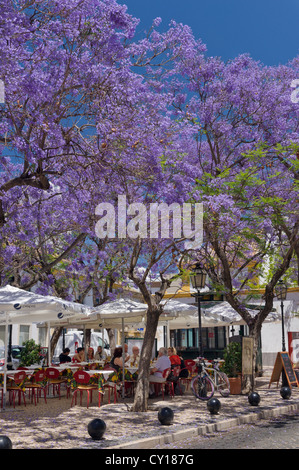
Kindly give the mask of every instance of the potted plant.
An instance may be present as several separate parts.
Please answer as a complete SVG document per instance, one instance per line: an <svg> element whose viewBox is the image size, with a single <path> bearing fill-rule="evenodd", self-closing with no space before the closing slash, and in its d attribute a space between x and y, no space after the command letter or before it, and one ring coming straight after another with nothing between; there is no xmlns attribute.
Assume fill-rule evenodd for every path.
<svg viewBox="0 0 299 470"><path fill-rule="evenodd" d="M23 342L23 348L20 355L20 365L23 366L29 366L34 364L39 365L40 365L41 359L41 347L40 345L35 343L36 342L32 339L27 341Z"/></svg>
<svg viewBox="0 0 299 470"><path fill-rule="evenodd" d="M230 394L240 394L242 385L241 377L242 369L242 351L241 344L236 342L232 342L225 348L223 357L224 359L224 363L222 369L228 377L230 384Z"/></svg>

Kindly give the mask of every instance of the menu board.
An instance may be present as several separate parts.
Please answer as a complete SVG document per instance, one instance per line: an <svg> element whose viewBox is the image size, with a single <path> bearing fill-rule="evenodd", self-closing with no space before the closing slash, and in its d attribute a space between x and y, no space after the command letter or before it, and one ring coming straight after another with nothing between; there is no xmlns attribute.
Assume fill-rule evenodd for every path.
<svg viewBox="0 0 299 470"><path fill-rule="evenodd" d="M269 388L272 382L277 382L277 386L282 371L284 370L286 378L290 387L293 386L299 386L296 375L293 368L288 352L279 352L277 355L269 385Z"/></svg>
<svg viewBox="0 0 299 470"><path fill-rule="evenodd" d="M249 337L243 337L242 340L242 374L245 375L253 375L254 371L253 362L253 338Z"/></svg>

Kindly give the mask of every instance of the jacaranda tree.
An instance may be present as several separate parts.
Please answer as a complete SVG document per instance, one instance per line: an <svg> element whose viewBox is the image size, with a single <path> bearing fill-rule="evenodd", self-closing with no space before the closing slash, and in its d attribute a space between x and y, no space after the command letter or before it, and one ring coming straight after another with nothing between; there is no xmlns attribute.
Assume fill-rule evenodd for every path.
<svg viewBox="0 0 299 470"><path fill-rule="evenodd" d="M1 285L9 281L22 288L38 288L39 292L72 297L79 301L92 290L95 304L104 302L111 293L113 282L134 281L148 306L147 325L140 375L134 406L135 411L147 409L148 371L151 349L162 308L160 303L173 276L180 274L189 265L199 260L207 270L214 288L225 291L227 299L249 326L251 336L257 339L262 323L272 308L275 286L282 275L288 274L298 252L298 126L299 108L291 99L291 81L298 76L299 60L295 59L285 66L266 67L244 54L225 63L221 58L209 57L201 41L195 39L189 27L173 22L161 33L160 20L156 19L147 35L137 39L135 33L138 20L129 15L126 6L111 0L0 0L2 15L0 21L0 78L5 87L5 103L0 104L0 210L1 244L0 263ZM152 203L203 203L203 241L200 247L186 250L184 236L173 239L152 239L142 236L137 218L134 238L99 237L95 229L98 220L97 205L103 202L116 206L119 195L126 196L127 204L138 202L148 207ZM262 274L265 293L261 310L253 319L244 305L244 291L257 284ZM150 270L160 275L161 286L153 296L145 284ZM265 260L270 260L272 269L265 274ZM116 226L125 214L117 214Z"/></svg>

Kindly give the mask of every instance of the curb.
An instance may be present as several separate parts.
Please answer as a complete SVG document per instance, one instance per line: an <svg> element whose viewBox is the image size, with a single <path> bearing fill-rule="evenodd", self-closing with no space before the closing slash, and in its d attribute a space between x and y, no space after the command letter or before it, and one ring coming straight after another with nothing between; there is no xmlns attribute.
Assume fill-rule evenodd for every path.
<svg viewBox="0 0 299 470"><path fill-rule="evenodd" d="M115 446L107 447L107 449L151 449L155 446L168 444L185 439L207 434L207 433L223 431L242 424L252 423L262 419L266 419L299 410L299 404L293 404L289 405L281 406L271 409L267 409L225 420L196 427L192 427L185 430L148 438L141 439Z"/></svg>

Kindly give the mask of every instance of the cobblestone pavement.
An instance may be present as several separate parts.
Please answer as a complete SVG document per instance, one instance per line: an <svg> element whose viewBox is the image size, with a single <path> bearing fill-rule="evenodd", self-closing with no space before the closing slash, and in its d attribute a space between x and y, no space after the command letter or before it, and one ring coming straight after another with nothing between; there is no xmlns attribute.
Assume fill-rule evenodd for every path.
<svg viewBox="0 0 299 470"><path fill-rule="evenodd" d="M223 431L237 425L257 421L262 418L268 418L299 409L299 389L293 388L291 399L283 400L275 383L269 388L269 376L257 380L256 390L260 394L261 400L259 406L250 406L247 395L234 395L224 398L219 395L215 395L221 401L221 411L216 415L211 415L207 408L206 402L198 400L190 393L172 398L168 397L163 401L158 398L149 401L149 410L145 413L133 413L129 411L131 399L126 399L125 403L109 404L105 395L103 407L98 408L96 393L92 405L87 409L84 400L82 406L78 405L71 407L71 399L64 396L60 400L56 398L48 399L46 405L42 398L38 405L27 403L27 407L16 405L15 409L6 405L5 411L0 411L0 434L9 436L15 449L23 449L153 449L155 446L218 431ZM103 439L99 441L92 440L87 431L88 423L95 418L100 418L106 422L106 431ZM170 406L174 412L174 420L172 426L162 426L158 419L158 410L164 406Z"/></svg>
<svg viewBox="0 0 299 470"><path fill-rule="evenodd" d="M228 430L215 433L211 433L193 438L189 438L181 442L177 442L166 445L158 445L153 449L165 449L169 450L188 449L208 449L226 449L286 449L299 449L299 411L289 413L275 418L264 419L252 424L239 425Z"/></svg>

